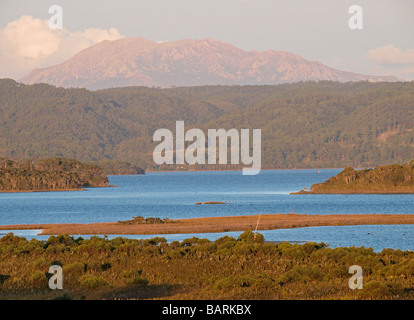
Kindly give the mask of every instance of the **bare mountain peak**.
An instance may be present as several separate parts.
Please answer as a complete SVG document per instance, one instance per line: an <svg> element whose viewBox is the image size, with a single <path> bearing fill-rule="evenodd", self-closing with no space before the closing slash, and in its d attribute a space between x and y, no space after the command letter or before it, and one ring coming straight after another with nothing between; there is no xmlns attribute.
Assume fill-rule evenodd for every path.
<svg viewBox="0 0 414 320"><path fill-rule="evenodd" d="M27 84L43 82L63 87L85 87L89 89L96 89L125 86L157 86L166 87L175 86L253 84L275 84L311 80L330 80L343 82L364 80L373 81L399 81L396 77L389 76L377 77L336 70L328 67L319 62L310 61L290 52L270 50L261 52L254 50L248 52L229 44L215 39L207 38L199 40L195 39L185 39L174 41L162 41L156 42L140 37L134 37L110 41L105 40L95 45L80 51L71 58L61 64L41 69L33 69L28 76L20 80Z"/></svg>

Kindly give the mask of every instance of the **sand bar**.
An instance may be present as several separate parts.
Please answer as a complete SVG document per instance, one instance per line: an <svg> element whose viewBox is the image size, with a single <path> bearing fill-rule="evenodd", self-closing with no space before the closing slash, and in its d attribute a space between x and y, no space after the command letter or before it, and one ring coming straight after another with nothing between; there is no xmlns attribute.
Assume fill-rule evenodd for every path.
<svg viewBox="0 0 414 320"><path fill-rule="evenodd" d="M81 235L87 235L98 234L102 235L119 234L155 234L198 233L205 233L234 231L255 230L259 215L250 215L248 216L210 217L206 218L178 219L168 220L170 222L154 224L123 224L116 222L81 224L40 224L10 225L0 226L0 230L21 230L42 229L42 235L56 235L60 234ZM295 214L263 214L260 219L258 230L266 230L318 226L372 225L414 224L414 214L353 214L317 215Z"/></svg>

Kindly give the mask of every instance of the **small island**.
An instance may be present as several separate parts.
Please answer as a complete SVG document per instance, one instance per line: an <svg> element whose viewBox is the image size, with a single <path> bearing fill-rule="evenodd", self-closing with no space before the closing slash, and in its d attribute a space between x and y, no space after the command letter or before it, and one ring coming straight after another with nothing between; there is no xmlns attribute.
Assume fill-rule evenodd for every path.
<svg viewBox="0 0 414 320"><path fill-rule="evenodd" d="M336 176L332 177L325 182L312 185L309 191L303 190L292 194L401 194L414 193L414 159L410 163L401 165L398 164L379 166L374 169L368 169L356 170L350 166L346 168Z"/></svg>
<svg viewBox="0 0 414 320"><path fill-rule="evenodd" d="M16 161L5 158L0 158L0 192L23 192L46 191L67 191L82 190L86 187L107 187L109 182L107 176L103 174L103 169L94 165L82 163L76 160L57 157L51 159Z"/></svg>

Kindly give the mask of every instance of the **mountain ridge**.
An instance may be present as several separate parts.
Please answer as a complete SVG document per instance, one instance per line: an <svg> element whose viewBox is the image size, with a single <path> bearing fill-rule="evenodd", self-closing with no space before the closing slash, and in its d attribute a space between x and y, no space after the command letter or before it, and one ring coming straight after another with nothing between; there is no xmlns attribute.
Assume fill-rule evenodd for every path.
<svg viewBox="0 0 414 320"><path fill-rule="evenodd" d="M165 42L156 42L140 37L134 37L111 41L105 40L81 51L61 64L34 70L18 81L28 84L39 83L46 83L61 87L83 87L92 90L128 86L169 87L180 86L217 85L273 85L301 81L317 81L324 80L344 82L366 80L372 82L386 81L395 82L404 80L391 76L373 76L338 70L327 66L318 61L311 61L293 53L282 51L268 50L260 52L255 50L245 51L229 43L209 38L199 40L187 39Z"/></svg>

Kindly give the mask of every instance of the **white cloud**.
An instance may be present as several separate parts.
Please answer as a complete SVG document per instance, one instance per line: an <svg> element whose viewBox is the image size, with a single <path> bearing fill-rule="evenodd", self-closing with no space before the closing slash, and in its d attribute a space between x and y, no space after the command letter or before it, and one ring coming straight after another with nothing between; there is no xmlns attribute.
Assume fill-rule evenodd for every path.
<svg viewBox="0 0 414 320"><path fill-rule="evenodd" d="M104 40L115 40L123 37L116 28L106 29L92 28L81 31L71 32L67 29L55 30L50 29L48 20L42 20L25 14L18 19L9 23L2 29L0 29L0 78L8 77L9 78L18 79L26 75L34 68L39 68L61 63L80 51L92 45L100 42Z"/></svg>
<svg viewBox="0 0 414 320"><path fill-rule="evenodd" d="M414 49L401 50L392 45L385 46L379 47L378 48L368 51L365 56L368 59L374 62L382 64L398 65L405 64L414 64Z"/></svg>
<svg viewBox="0 0 414 320"><path fill-rule="evenodd" d="M364 54L362 58L365 63L365 67L369 69L371 74L393 75L406 80L414 80L414 49L409 49L403 50L392 45L386 45L370 50Z"/></svg>

